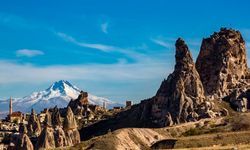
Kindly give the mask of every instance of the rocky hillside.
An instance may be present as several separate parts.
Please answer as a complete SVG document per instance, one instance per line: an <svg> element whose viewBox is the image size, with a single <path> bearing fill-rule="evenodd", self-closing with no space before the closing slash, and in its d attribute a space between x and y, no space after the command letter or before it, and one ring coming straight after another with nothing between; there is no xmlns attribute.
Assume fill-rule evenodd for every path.
<svg viewBox="0 0 250 150"><path fill-rule="evenodd" d="M245 43L239 31L223 28L218 32L203 40L200 53L195 64L193 61L191 53L183 40L179 38L176 42L176 53L175 58L176 62L174 71L162 83L155 96L149 99L141 101L141 103L133 106L129 109L119 113L109 119L101 121L90 126L83 128L80 133L82 139L88 139L93 136L104 134L111 130L111 131L122 128L131 127L161 127L170 126L176 124L199 120L203 118L213 118L221 116L228 115L228 110L224 108L220 104L222 100L228 101L236 110L241 111L249 109L247 102L250 97L249 91L249 74L247 66Z"/></svg>

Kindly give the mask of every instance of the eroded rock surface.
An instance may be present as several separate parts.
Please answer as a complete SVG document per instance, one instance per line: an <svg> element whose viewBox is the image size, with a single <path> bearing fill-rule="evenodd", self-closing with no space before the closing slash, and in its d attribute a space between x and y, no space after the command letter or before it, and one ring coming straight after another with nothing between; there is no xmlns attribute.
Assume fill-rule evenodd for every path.
<svg viewBox="0 0 250 150"><path fill-rule="evenodd" d="M62 127L63 124L61 115L60 114L59 110L56 106L54 109L53 107L53 111L51 117L52 121L52 125L55 127L60 126L58 127Z"/></svg>
<svg viewBox="0 0 250 150"><path fill-rule="evenodd" d="M36 147L38 149L42 148L47 149L55 148L56 144L55 146L54 130L52 127L46 126L43 130L41 134L38 139Z"/></svg>
<svg viewBox="0 0 250 150"><path fill-rule="evenodd" d="M160 126L165 126L173 124L177 124L189 121L193 121L197 120L201 118L208 117L209 112L212 108L207 107L207 105L211 105L210 102L205 99L203 86L198 73L195 67L192 57L191 53L188 48L188 47L183 40L179 38L176 42L176 53L175 57L176 59L176 63L174 72L168 76L167 80L163 81L156 95L153 100L152 112L151 112L155 122L159 122Z"/></svg>
<svg viewBox="0 0 250 150"><path fill-rule="evenodd" d="M234 89L240 88L249 84L249 78L250 78L248 69L247 64L247 59L245 43L240 32L235 30L223 28L218 33L216 32L208 38L203 39L199 55L196 62L196 67L199 73L204 87L207 95L214 95L218 97L223 97L230 94Z"/></svg>
<svg viewBox="0 0 250 150"><path fill-rule="evenodd" d="M28 128L28 135L31 137L38 137L40 135L41 131L41 126L38 118L36 114L34 109L32 109L31 115L28 121L27 130Z"/></svg>
<svg viewBox="0 0 250 150"><path fill-rule="evenodd" d="M38 140L36 146L37 149L46 149L60 147L68 146L72 146L80 142L80 135L78 130L77 129L77 125L74 114L73 113L70 107L67 108L66 117L65 116L64 121L63 123L58 110L59 109L55 108L51 112L47 111L44 123L44 127L42 132L38 138Z"/></svg>
<svg viewBox="0 0 250 150"><path fill-rule="evenodd" d="M73 100L70 101L68 105L73 111L73 113L78 115L81 114L84 108L83 107L88 105L88 93L86 92L81 91L80 94L77 99Z"/></svg>
<svg viewBox="0 0 250 150"><path fill-rule="evenodd" d="M164 80L161 85L155 96L149 99L141 101L141 103L133 106L129 109L125 111L119 113L113 117L109 119L101 121L90 126L86 127L81 130L81 139L87 139L94 135L104 134L111 130L111 131L122 128L131 127L159 127L170 126L181 123L185 122L194 121L198 120L202 118L212 118L219 114L213 111L213 105L204 95L204 91L203 86L197 71L190 52L186 44L181 38L176 41L176 63L174 72L168 76L167 80Z"/></svg>
<svg viewBox="0 0 250 150"><path fill-rule="evenodd" d="M57 128L56 126L54 133L55 143L56 147L60 147L69 146L70 145L68 141L67 142L65 134L62 128L58 126Z"/></svg>
<svg viewBox="0 0 250 150"><path fill-rule="evenodd" d="M75 117L71 109L71 107L68 107L67 110L67 114L65 119L63 128L64 128L66 139L69 145L74 145L80 142L80 136L79 132L77 128L77 124L75 118Z"/></svg>
<svg viewBox="0 0 250 150"><path fill-rule="evenodd" d="M22 123L20 123L19 128L19 134L14 136L11 142L12 143L15 145L10 145L9 149L18 150L34 150L33 144L32 143L30 139L27 134L27 130L26 126Z"/></svg>
<svg viewBox="0 0 250 150"><path fill-rule="evenodd" d="M10 149L17 150L34 150L33 144L32 143L27 135L28 134L20 134L16 136L15 139L14 141L13 139L14 146L10 146Z"/></svg>

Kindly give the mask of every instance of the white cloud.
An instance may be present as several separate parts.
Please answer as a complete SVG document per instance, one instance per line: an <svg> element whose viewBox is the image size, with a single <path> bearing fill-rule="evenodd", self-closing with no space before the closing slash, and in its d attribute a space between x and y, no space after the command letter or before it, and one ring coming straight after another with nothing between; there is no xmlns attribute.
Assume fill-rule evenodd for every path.
<svg viewBox="0 0 250 150"><path fill-rule="evenodd" d="M97 64L75 65L55 65L44 67L39 66L35 66L28 64L18 64L13 62L5 61L0 61L0 82L2 85L12 83L18 83L22 82L27 83L42 83L50 81L52 82L58 80L62 79L69 80L77 80L100 81L132 81L136 82L138 80L148 80L157 78L162 77L166 74L167 70L167 63L155 60L150 62L141 62L133 64L128 64L122 60L115 64Z"/></svg>
<svg viewBox="0 0 250 150"><path fill-rule="evenodd" d="M25 57L32 57L40 55L44 55L44 52L39 50L24 49L19 49L21 50L17 50L16 53L17 56L20 57L24 56Z"/></svg>
<svg viewBox="0 0 250 150"><path fill-rule="evenodd" d="M124 54L136 60L145 59L149 56L144 55L146 54L136 52L134 49L130 48L121 48L116 46L103 44L99 43L92 43L80 42L78 41L74 38L73 37L61 32L56 32L56 36L57 35L64 40L72 43L81 47L95 49L104 52L116 52Z"/></svg>
<svg viewBox="0 0 250 150"><path fill-rule="evenodd" d="M108 34L108 24L109 26L108 22L103 23L101 25L101 29L103 33Z"/></svg>
<svg viewBox="0 0 250 150"><path fill-rule="evenodd" d="M174 46L172 44L163 40L159 39L151 39L152 43L153 41L154 43L166 48L171 48Z"/></svg>
<svg viewBox="0 0 250 150"><path fill-rule="evenodd" d="M57 32L56 34L63 39L70 42L82 47L96 49L104 52L108 52L118 50L122 49L114 46L112 46L103 44L95 43L91 43L79 42L74 38L73 37L61 32Z"/></svg>

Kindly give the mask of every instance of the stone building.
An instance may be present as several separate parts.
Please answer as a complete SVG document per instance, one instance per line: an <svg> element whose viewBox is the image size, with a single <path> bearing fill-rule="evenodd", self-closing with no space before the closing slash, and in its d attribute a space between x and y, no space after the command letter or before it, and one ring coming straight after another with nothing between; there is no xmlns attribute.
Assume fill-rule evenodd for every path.
<svg viewBox="0 0 250 150"><path fill-rule="evenodd" d="M13 122L18 123L22 122L23 116L22 112L18 111L17 112L13 112L12 99L12 97L10 97L9 108L9 113L7 117L7 119L9 122Z"/></svg>

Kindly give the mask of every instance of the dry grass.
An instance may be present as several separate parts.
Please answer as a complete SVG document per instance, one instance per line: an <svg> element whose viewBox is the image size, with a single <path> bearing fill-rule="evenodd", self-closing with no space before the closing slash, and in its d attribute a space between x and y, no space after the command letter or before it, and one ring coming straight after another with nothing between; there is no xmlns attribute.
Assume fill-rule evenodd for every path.
<svg viewBox="0 0 250 150"><path fill-rule="evenodd" d="M235 148L239 150L248 150L250 149L250 145L248 144L242 144L238 145L231 145L223 146L215 145L210 147L194 148L177 148L177 150L233 150L231 149Z"/></svg>
<svg viewBox="0 0 250 150"><path fill-rule="evenodd" d="M179 138L179 140L177 142L175 147L178 148L189 148L210 147L216 145L223 146L232 145L249 144L250 142L250 131L241 131L239 132L230 132L222 133L210 134L195 136L185 137Z"/></svg>

